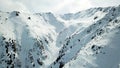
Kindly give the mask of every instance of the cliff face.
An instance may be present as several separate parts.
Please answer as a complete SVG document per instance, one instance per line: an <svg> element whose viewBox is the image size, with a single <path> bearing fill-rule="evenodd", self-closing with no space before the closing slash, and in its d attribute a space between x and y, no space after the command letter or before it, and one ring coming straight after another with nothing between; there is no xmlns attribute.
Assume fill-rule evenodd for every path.
<svg viewBox="0 0 120 68"><path fill-rule="evenodd" d="M118 67L120 63L120 55L119 51L120 37L120 6L116 7L98 8L93 8L86 10L73 14L72 13L61 15L57 15L50 13L42 13L32 14L22 13L17 11L9 12L0 12L0 68L63 68L114 68L118 68Z"/></svg>

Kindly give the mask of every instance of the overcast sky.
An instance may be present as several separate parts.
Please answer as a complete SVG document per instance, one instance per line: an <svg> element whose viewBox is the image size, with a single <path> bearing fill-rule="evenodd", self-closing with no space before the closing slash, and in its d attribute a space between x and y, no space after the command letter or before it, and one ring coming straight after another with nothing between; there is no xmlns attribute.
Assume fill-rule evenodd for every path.
<svg viewBox="0 0 120 68"><path fill-rule="evenodd" d="M28 11L36 13L41 12L46 12L61 13L72 13L87 9L93 7L100 7L98 6L102 7L100 6L104 7L108 6L112 6L116 5L115 6L120 4L120 0L0 0L0 10L3 11L12 11L16 10L26 12L30 12Z"/></svg>

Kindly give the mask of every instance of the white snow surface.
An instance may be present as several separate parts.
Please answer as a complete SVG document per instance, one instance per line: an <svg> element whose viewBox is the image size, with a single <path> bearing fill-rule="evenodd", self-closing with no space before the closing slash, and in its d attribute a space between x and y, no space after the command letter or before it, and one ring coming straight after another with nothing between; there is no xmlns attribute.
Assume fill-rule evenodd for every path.
<svg viewBox="0 0 120 68"><path fill-rule="evenodd" d="M103 8L101 7L97 8L93 8L75 13L70 13L61 15L57 15L49 12L47 13L35 13L37 14L23 13L18 11L8 12L4 12L0 11L0 68L120 68L120 6L115 6L117 7L109 7Z"/></svg>

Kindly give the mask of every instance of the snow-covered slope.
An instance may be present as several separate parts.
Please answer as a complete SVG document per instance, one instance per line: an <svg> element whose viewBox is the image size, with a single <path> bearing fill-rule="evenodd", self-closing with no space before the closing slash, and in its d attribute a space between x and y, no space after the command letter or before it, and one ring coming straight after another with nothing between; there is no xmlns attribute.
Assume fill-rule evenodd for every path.
<svg viewBox="0 0 120 68"><path fill-rule="evenodd" d="M55 15L50 12L48 13L38 13L35 15L42 16L46 23L47 23L54 26L55 28L55 30L57 33L61 31L61 28L62 30L65 26L64 23L59 21L59 20L56 19Z"/></svg>
<svg viewBox="0 0 120 68"><path fill-rule="evenodd" d="M0 12L0 38L0 58L0 68L14 67L23 68L29 67L30 68L35 67L37 68L41 66L47 66L54 58L55 53L55 49L57 49L54 42L56 37L55 27L48 24L44 21L43 17L38 17L35 15L22 13L15 11L14 12L8 13Z"/></svg>
<svg viewBox="0 0 120 68"><path fill-rule="evenodd" d="M63 68L114 68L118 68L120 64L120 46L119 48L120 42L119 44L120 38L120 6L116 6L118 7L94 8L93 8L79 12L74 14L72 13L61 15L57 15L50 13L40 13L32 14L22 13L17 11L9 12L0 12L0 68Z"/></svg>
<svg viewBox="0 0 120 68"><path fill-rule="evenodd" d="M77 29L72 31L70 26L61 32L60 37L61 39L63 36L63 40L59 40L59 43L64 42L61 45L62 47L59 52L59 55L55 62L50 66L53 68L60 68L64 66L65 64L65 68L82 68L109 68L113 66L111 63L112 63L114 59L114 62L114 63L118 63L115 65L117 65L120 63L117 61L115 61L114 58L115 56L119 58L115 58L118 60L120 59L118 56L120 53L119 52L112 57L106 56L105 57L109 59L104 59L104 61L102 61L103 57L97 56L96 56L92 58L88 58L92 56L90 55L77 55L80 53L85 54L84 51L87 53L89 53L89 51L84 50L83 52L82 47L83 49L91 45L91 46L94 45L92 49L99 52L98 48L99 49L101 49L103 48L102 43L99 42L101 41L95 41L95 42L100 44L95 44L91 41L93 40L97 37L101 37L104 39L100 39L103 41L105 38L114 37L111 33L115 33L112 31L117 30L118 34L116 37L118 37L117 41L118 40L120 41L119 33L120 21L119 16L120 18L120 6L118 7L111 7L99 10L99 8L95 8L89 12L87 10L82 12L82 13L85 12L85 14L81 14L86 16L80 17L79 17L75 19L71 19L74 18L74 14L70 19L70 22L75 24L75 21L79 22L83 25L75 28L77 28ZM118 44L120 44L119 42L115 43L112 43L111 47L112 46L118 48ZM109 43L105 45L109 47L108 48L107 50L112 50L110 49L109 49L111 41L109 41L110 39L107 40ZM96 58L99 57L99 59L97 59L94 61L91 60L95 58ZM104 33L110 37L104 36L102 36ZM77 57L83 57L81 58L80 58L73 60ZM112 59L110 62L107 62L107 60L109 60ZM111 52L110 55L113 55L113 52ZM66 37L65 39L64 36L65 34L67 36ZM69 31L74 33L71 34L69 32ZM94 12L94 14L92 13L90 13L90 12ZM90 14L86 15L84 15L88 13ZM67 35L68 32L69 34L71 35ZM66 33L66 29L68 31ZM86 63L84 64L82 64L82 63ZM105 62L107 64L104 64ZM96 64L95 66L93 65ZM104 56L104 54L102 55ZM80 62L81 64L80 66ZM102 62L103 64L101 64ZM73 67L72 65L73 63ZM92 16L89 16L90 15ZM91 43L93 44L90 44ZM97 63L98 62L100 63Z"/></svg>

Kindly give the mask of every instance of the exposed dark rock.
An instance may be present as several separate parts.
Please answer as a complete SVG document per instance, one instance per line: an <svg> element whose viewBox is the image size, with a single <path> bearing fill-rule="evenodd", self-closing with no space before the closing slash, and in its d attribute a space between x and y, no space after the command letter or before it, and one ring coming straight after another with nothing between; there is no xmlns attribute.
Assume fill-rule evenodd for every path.
<svg viewBox="0 0 120 68"><path fill-rule="evenodd" d="M117 23L119 21L117 19L113 22Z"/></svg>
<svg viewBox="0 0 120 68"><path fill-rule="evenodd" d="M59 68L63 68L64 64L63 62L60 62Z"/></svg>
<svg viewBox="0 0 120 68"><path fill-rule="evenodd" d="M43 65L43 62L41 61L39 60L41 59L37 59L37 61L39 65Z"/></svg>
<svg viewBox="0 0 120 68"><path fill-rule="evenodd" d="M95 45L94 45L90 48L93 49L94 49Z"/></svg>
<svg viewBox="0 0 120 68"><path fill-rule="evenodd" d="M6 62L9 66L12 62L11 58L10 60L7 60Z"/></svg>
<svg viewBox="0 0 120 68"><path fill-rule="evenodd" d="M20 12L18 11L16 11L16 16L19 16Z"/></svg>
<svg viewBox="0 0 120 68"><path fill-rule="evenodd" d="M100 29L97 34L98 35L102 35L104 32L104 30L102 29Z"/></svg>
<svg viewBox="0 0 120 68"><path fill-rule="evenodd" d="M77 40L80 42L80 39Z"/></svg>
<svg viewBox="0 0 120 68"><path fill-rule="evenodd" d="M97 36L95 35L90 38L93 39Z"/></svg>
<svg viewBox="0 0 120 68"><path fill-rule="evenodd" d="M113 19L109 19L109 22L113 21L111 20Z"/></svg>
<svg viewBox="0 0 120 68"><path fill-rule="evenodd" d="M56 60L57 63L61 58L61 56L59 56Z"/></svg>
<svg viewBox="0 0 120 68"><path fill-rule="evenodd" d="M31 18L32 17L28 17L29 21Z"/></svg>
<svg viewBox="0 0 120 68"><path fill-rule="evenodd" d="M97 16L93 18L95 19L94 20L98 18Z"/></svg>
<svg viewBox="0 0 120 68"><path fill-rule="evenodd" d="M99 22L100 25L102 22Z"/></svg>
<svg viewBox="0 0 120 68"><path fill-rule="evenodd" d="M49 43L46 38L45 41L47 44Z"/></svg>

